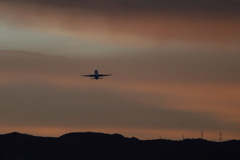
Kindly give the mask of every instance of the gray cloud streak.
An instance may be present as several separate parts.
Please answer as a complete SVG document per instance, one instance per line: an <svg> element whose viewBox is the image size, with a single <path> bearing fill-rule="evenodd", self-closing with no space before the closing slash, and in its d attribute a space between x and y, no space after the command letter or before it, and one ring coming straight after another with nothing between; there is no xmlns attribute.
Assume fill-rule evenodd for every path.
<svg viewBox="0 0 240 160"><path fill-rule="evenodd" d="M76 7L100 9L109 9L109 10L118 8L125 9L132 9L130 10L139 9L149 9L153 10L154 9L158 10L161 9L165 10L167 9L171 9L176 10L174 9L195 10L208 10L235 11L239 11L240 3L239 1L233 0L211 0L213 1L205 0L194 0L196 1L188 0L149 0L148 1L142 0L103 0L100 1L96 0L8 0L7 2L16 3L26 3L44 5L50 6L65 7ZM0 2L6 2L6 1L5 0L1 0Z"/></svg>
<svg viewBox="0 0 240 160"><path fill-rule="evenodd" d="M107 43L111 43L128 45L147 46L164 47L164 42L179 41L228 44L232 44L236 46L239 42L239 34L237 31L240 25L238 21L240 13L231 8L226 12L221 12L215 13L214 8L209 10L201 9L197 12L198 5L190 11L182 9L178 10L164 9L163 11L157 7L162 7L161 3L165 4L165 1L161 2L152 1L148 2L141 2L145 5L140 5L144 9L133 10L134 7L139 8L139 3L120 1L113 1L110 3L103 1L97 3L96 1L42 1L16 1L20 5L13 4L16 2L8 3L2 3L0 12L2 23L10 26L28 28L48 32L82 38L89 40L95 40ZM238 8L239 4L235 1L222 4L226 8L225 4ZM148 8L152 8L153 6L158 8L157 10L145 10L144 7ZM199 1L201 5L205 6L210 3ZM219 6L221 2L211 6ZM160 3L158 6L154 3ZM188 1L187 4L192 2Z"/></svg>

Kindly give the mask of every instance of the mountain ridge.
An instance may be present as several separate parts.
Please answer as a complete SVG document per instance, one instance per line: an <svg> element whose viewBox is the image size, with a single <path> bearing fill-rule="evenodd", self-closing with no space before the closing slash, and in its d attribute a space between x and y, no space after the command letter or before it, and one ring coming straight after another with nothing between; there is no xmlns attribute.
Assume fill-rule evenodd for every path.
<svg viewBox="0 0 240 160"><path fill-rule="evenodd" d="M127 138L119 134L112 134L89 132L78 132L68 133L58 137L43 137L13 132L14 133L0 134L1 160L17 160L21 159L48 160L69 160L86 159L90 160L101 159L164 159L217 159L229 159L239 157L240 140L233 140L221 142L215 142L202 139L188 139L176 141L163 139L149 140L140 140L134 137L130 138Z"/></svg>

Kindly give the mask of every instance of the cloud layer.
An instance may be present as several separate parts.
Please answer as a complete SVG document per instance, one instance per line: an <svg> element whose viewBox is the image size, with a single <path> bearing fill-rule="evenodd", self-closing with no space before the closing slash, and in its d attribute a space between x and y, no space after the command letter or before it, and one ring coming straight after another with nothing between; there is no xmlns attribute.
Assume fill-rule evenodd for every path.
<svg viewBox="0 0 240 160"><path fill-rule="evenodd" d="M219 131L224 133L226 139L239 138L239 108L240 83L239 68L240 35L238 31L240 27L240 2L231 0L214 1L200 0L195 1L185 0L180 1L174 0L169 1L143 0L105 0L101 1L95 0L0 0L0 29L5 37L1 38L0 53L0 93L1 97L0 106L0 132L19 131L43 135L59 135L68 132L77 131L116 132L145 139L157 138L161 135L169 138L180 139L185 132L186 137L197 137L199 131L203 129L209 133L209 138L214 138ZM102 73L111 73L114 75L98 81L82 77L79 75L92 73L96 68ZM22 33L21 36L11 36L16 33ZM93 51L105 54L93 54ZM43 33L45 38L39 38ZM79 56L70 58L74 54Z"/></svg>
<svg viewBox="0 0 240 160"><path fill-rule="evenodd" d="M199 43L216 44L234 45L236 48L239 43L240 34L237 31L240 26L239 20L240 14L238 9L240 4L236 1L224 1L218 2L196 1L195 3L188 1L181 1L181 6L178 2L172 1L168 2L164 1L140 1L137 3L134 1L79 1L72 0L72 1L27 1L0 2L2 23L19 27L39 30L56 34L61 34L69 36L77 37L92 41L100 41L106 43L110 43L126 45L160 47L180 41L190 43L195 42ZM189 10L182 9L182 7L193 8Z"/></svg>
<svg viewBox="0 0 240 160"><path fill-rule="evenodd" d="M21 126L28 127L29 132L33 132L33 128L37 126L48 128L45 134L50 132L49 128L54 127L66 131L79 130L81 131L87 128L93 130L117 132L132 136L137 135L141 138L149 138L151 134L146 132L164 132L166 135L176 133L172 137L180 137L183 131L194 137L194 135L189 132L203 129L212 132L222 131L229 134L229 138L239 138L233 135L240 132L236 127L240 124L239 115L239 103L240 87L238 74L239 63L237 54L225 55L205 56L189 55L183 58L177 54L173 55L168 54L164 55L154 55L147 57L143 56L138 58L130 56L119 57L116 59L108 59L107 57L100 59L89 58L69 59L64 59L56 57L36 56L31 56L30 53L26 55L1 54L1 68L0 93L2 98L1 103L1 128ZM101 81L92 80L79 76L82 74L90 74L94 69L92 63L96 66L100 65L99 72L113 73L113 77L108 77Z"/></svg>

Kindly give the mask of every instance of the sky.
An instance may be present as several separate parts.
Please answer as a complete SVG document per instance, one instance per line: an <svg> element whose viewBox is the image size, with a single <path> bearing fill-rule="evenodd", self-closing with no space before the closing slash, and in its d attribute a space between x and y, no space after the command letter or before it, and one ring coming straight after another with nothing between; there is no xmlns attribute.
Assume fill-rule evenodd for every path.
<svg viewBox="0 0 240 160"><path fill-rule="evenodd" d="M203 139L219 141L221 131L222 140L240 139L240 43L240 0L174 0L41 0L0 0L0 134L18 132L42 136L52 136L56 137L71 132L88 132L118 133L128 137L135 137L141 139L168 139L179 140L183 138L201 138L201 130L203 130ZM93 74L94 70L98 70L101 74L114 74L101 80L93 80L80 75Z"/></svg>

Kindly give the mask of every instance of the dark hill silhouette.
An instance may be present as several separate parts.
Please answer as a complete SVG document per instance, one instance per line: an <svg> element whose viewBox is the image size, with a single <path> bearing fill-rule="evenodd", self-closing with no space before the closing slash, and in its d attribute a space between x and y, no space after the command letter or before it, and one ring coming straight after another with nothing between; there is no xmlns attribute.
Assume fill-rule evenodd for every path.
<svg viewBox="0 0 240 160"><path fill-rule="evenodd" d="M106 142L115 141L120 141L125 139L126 138L119 134L113 134L113 135L101 133L88 132L82 133L77 132L75 133L69 133L59 137L61 140L76 141L93 142L104 142L108 141Z"/></svg>
<svg viewBox="0 0 240 160"><path fill-rule="evenodd" d="M139 160L143 159L145 160L164 159L168 160L173 159L195 160L200 159L239 159L240 144L240 140L234 140L222 142L214 142L201 139L188 139L181 141L163 140L165 139L157 140L139 140L136 138L127 138L117 134L109 134L88 132L84 133L69 133L59 137L60 138L48 137L40 137L14 132L8 134L0 135L0 152L1 160L75 160L131 160Z"/></svg>

